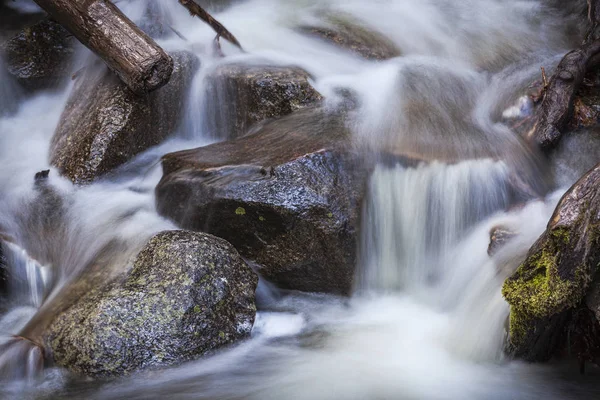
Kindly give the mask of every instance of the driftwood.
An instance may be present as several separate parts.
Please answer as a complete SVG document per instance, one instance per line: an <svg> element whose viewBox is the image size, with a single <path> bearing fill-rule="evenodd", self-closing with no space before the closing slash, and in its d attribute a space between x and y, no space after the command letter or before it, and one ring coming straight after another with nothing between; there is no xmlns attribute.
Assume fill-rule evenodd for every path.
<svg viewBox="0 0 600 400"><path fill-rule="evenodd" d="M178 0L180 4L188 10L192 16L195 16L201 19L213 28L213 29L217 34L217 40L222 37L240 49L242 49L241 45L234 35L229 32L220 22L215 19L206 11L201 7L193 0Z"/></svg>
<svg viewBox="0 0 600 400"><path fill-rule="evenodd" d="M81 42L105 61L105 62L133 92L140 94L146 93L159 88L169 81L173 68L173 62L169 55L150 38L144 33L115 6L109 0L35 0L37 4L72 33Z"/></svg>
<svg viewBox="0 0 600 400"><path fill-rule="evenodd" d="M558 144L565 129L573 113L573 102L576 94L582 84L587 71L598 65L598 56L600 52L600 39L597 31L600 24L600 5L598 0L588 0L588 16L590 27L583 42L582 46L566 54L560 62L548 83L544 82L543 99L538 112L538 121L528 135L529 139L538 144L544 152L550 151Z"/></svg>

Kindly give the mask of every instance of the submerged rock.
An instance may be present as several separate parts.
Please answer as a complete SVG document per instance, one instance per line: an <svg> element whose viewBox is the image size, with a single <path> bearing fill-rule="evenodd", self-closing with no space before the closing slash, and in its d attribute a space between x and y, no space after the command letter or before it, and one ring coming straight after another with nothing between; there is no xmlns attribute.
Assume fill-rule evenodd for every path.
<svg viewBox="0 0 600 400"><path fill-rule="evenodd" d="M313 292L350 294L354 274L359 213L369 167L348 148L348 134L340 117L327 115L317 108L298 112L267 124L257 132L238 139L191 150L168 154L163 159L164 175L156 190L158 211L185 228L208 232L223 238L233 244L243 256L255 263L260 274L282 288Z"/></svg>
<svg viewBox="0 0 600 400"><path fill-rule="evenodd" d="M73 71L69 69L74 53L75 42L70 33L59 24L51 20L46 19L23 30L0 47L9 73L28 90L41 89L55 86L66 79Z"/></svg>
<svg viewBox="0 0 600 400"><path fill-rule="evenodd" d="M531 248L525 261L512 276L507 279L503 287L503 294L510 305L510 332L508 350L515 356L532 361L542 361L550 359L564 341L565 331L572 310L581 304L600 265L600 164L578 181L561 199L549 223L546 231Z"/></svg>
<svg viewBox="0 0 600 400"><path fill-rule="evenodd" d="M45 341L56 363L77 373L92 376L117 376L139 370L177 364L195 358L248 336L255 318L254 294L258 279L232 246L223 240L207 234L184 231L165 231L154 236L138 254L131 269L108 284L93 288L52 322L45 336Z"/></svg>
<svg viewBox="0 0 600 400"><path fill-rule="evenodd" d="M383 35L373 30L366 27L351 16L338 13L329 13L325 19L325 26L304 26L299 29L310 35L318 37L325 41L341 48L352 52L364 58L371 60L384 60L400 56L401 52L392 41Z"/></svg>
<svg viewBox="0 0 600 400"><path fill-rule="evenodd" d="M491 229L490 234L490 241L487 252L489 256L493 256L501 248L508 242L516 236L517 236L517 233L510 229L503 226L496 226Z"/></svg>
<svg viewBox="0 0 600 400"><path fill-rule="evenodd" d="M321 95L310 85L308 73L297 67L261 66L230 64L218 67L207 83L206 96L209 100L206 105L206 128L214 137L230 139L242 136L255 124L268 119L280 117L309 106L313 106L322 99Z"/></svg>
<svg viewBox="0 0 600 400"><path fill-rule="evenodd" d="M175 131L183 111L188 85L198 65L198 59L193 55L184 51L172 54L175 66L170 82L164 87L148 95L140 96L133 93L113 74L108 72L96 77L84 76L77 82L63 113L51 143L50 156L51 163L58 168L61 173L76 183L88 183L130 160L135 155L161 142Z"/></svg>

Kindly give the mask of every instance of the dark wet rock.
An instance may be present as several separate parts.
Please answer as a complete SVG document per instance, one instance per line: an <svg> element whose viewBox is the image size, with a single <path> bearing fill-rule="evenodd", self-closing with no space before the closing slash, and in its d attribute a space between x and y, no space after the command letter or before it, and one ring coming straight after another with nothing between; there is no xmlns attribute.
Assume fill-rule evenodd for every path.
<svg viewBox="0 0 600 400"><path fill-rule="evenodd" d="M175 131L180 121L189 84L198 65L198 59L193 55L185 51L172 54L175 66L170 82L164 87L148 95L139 96L130 91L115 75L107 71L98 76L85 75L79 78L62 115L51 144L50 155L51 163L59 169L60 173L76 183L88 183L130 160L135 155L161 142Z"/></svg>
<svg viewBox="0 0 600 400"><path fill-rule="evenodd" d="M496 226L491 229L490 234L490 241L487 252L489 256L493 256L502 247L509 241L517 235L517 233L510 229L503 226Z"/></svg>
<svg viewBox="0 0 600 400"><path fill-rule="evenodd" d="M561 199L549 223L546 231L531 248L525 261L512 276L507 279L503 287L503 294L511 307L508 351L515 356L532 361L541 361L548 360L564 342L566 328L574 308L581 304L600 265L600 165L598 165L576 183Z"/></svg>
<svg viewBox="0 0 600 400"><path fill-rule="evenodd" d="M384 60L400 56L401 52L390 39L379 33L363 25L351 16L338 13L335 14L329 13L325 19L325 24L322 26L304 26L299 29L310 35L318 37L325 41L341 48L352 52L364 58L371 60Z"/></svg>
<svg viewBox="0 0 600 400"><path fill-rule="evenodd" d="M257 132L238 139L191 150L168 154L163 159L164 175L156 190L158 211L186 229L205 231L224 238L234 245L242 255L257 265L259 273L279 287L310 292L324 292L338 294L350 294L354 273L359 212L369 167L348 148L348 134L340 117L327 115L319 109L307 109L268 123Z"/></svg>
<svg viewBox="0 0 600 400"><path fill-rule="evenodd" d="M154 236L138 254L131 269L108 284L93 288L71 307L54 320L44 338L56 363L77 373L92 376L118 376L139 370L177 364L195 358L248 336L255 318L254 294L258 277L244 262L234 248L223 240L207 234L184 231L165 231Z"/></svg>
<svg viewBox="0 0 600 400"><path fill-rule="evenodd" d="M74 53L75 42L70 33L59 24L51 20L47 19L24 29L1 46L1 50L9 73L28 90L43 89L58 85L68 77L73 72L70 68Z"/></svg>
<svg viewBox="0 0 600 400"><path fill-rule="evenodd" d="M255 124L262 121L287 115L293 112L309 106L313 106L322 99L321 95L310 85L308 74L300 68L294 67L266 66L254 66L231 64L221 66L216 69L207 83L207 91L206 95L209 100L206 105L206 128L214 137L231 139L242 136Z"/></svg>

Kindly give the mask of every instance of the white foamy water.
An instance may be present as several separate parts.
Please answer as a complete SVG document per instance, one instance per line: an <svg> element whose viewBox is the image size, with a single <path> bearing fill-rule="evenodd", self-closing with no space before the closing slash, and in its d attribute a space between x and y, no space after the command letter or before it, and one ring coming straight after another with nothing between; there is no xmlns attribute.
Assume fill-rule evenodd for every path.
<svg viewBox="0 0 600 400"><path fill-rule="evenodd" d="M568 379L554 369L521 364L504 359L502 351L508 307L499 293L502 284L544 228L561 192L508 210L516 201L510 187L516 176L542 194L548 187L545 164L500 121L503 111L518 100L522 88L538 77L540 65L551 66L576 43L583 2L574 1L560 13L549 6L554 2L539 0L246 0L234 1L214 15L239 38L245 53L221 40L224 59L214 54L214 32L172 0L153 2L168 27L180 33L156 39L167 50L188 50L198 55L202 64L192 84L180 130L169 141L135 158L111 177L84 188L74 187L47 165L48 146L71 87L16 100L18 107L0 119L0 230L37 262L11 262L9 267L25 273L25 285L0 321L0 371L13 379L0 392L6 398L53 397L112 399L373 399L486 399L600 399L599 389L587 381ZM126 263L152 234L174 226L156 214L153 189L161 177L159 157L167 152L202 145L222 139L209 120L228 105L206 94L212 71L223 63L294 65L305 69L332 109L340 100L340 89L346 89L358 106L347 121L358 145L425 160L408 167L388 162L378 165L370 179L362 217L360 254L354 297L342 299L323 295L281 293L264 282L258 295L261 306L251 339L213 356L178 367L104 383L65 379L65 373L55 368L40 372L38 348L10 337L39 317L90 262L117 242L119 251L107 251L112 264ZM307 25L328 26L327 15L335 14L356 21L390 39L403 55L387 61L371 62L298 30ZM519 234L492 257L487 254L490 228L505 225ZM147 0L117 3L134 21L143 22ZM0 67L0 107L7 96L17 98L17 87L8 85ZM34 185L34 173L50 168L50 179L42 185ZM93 57L84 49L78 56L83 64Z"/></svg>

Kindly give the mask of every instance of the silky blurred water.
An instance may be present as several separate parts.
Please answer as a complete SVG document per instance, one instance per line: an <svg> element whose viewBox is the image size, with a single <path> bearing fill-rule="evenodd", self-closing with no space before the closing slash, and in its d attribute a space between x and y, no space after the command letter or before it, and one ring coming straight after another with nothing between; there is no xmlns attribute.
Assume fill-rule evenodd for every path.
<svg viewBox="0 0 600 400"><path fill-rule="evenodd" d="M172 0L157 0L152 3L172 34L156 39L166 50L188 50L198 55L202 64L194 79L180 129L171 140L144 153L107 178L86 187L74 187L47 164L48 146L71 87L25 96L0 67L0 232L12 242L10 267L13 279L8 311L0 318L0 371L12 378L0 389L2 398L197 399L585 399L600 398L597 369L590 369L587 377L579 377L575 366L537 366L506 360L502 352L508 308L499 291L504 278L516 267L545 226L564 188L559 175L552 181L546 161L528 147L502 120L503 111L516 103L524 88L539 76L539 65L550 68L577 43L586 1L560 2L562 12L552 8L557 2L538 0L239 0L227 5L211 3L216 17L241 41L244 52L221 40L224 59L214 52L214 32ZM350 298L282 292L262 281L257 292L259 311L252 338L214 356L171 369L142 374L110 382L95 382L71 376L58 368L38 369L36 347L11 344L11 335L42 318L52 300L65 295L62 290L101 252L113 264L127 262L152 234L174 226L155 213L154 188L161 176L159 159L163 154L224 139L212 123L219 108L228 107L206 88L216 67L225 63L292 65L304 68L332 111L343 101L341 93L350 93L358 107L346 119L358 147L422 159L410 167L382 161L370 177L362 218L355 295ZM368 61L300 31L302 26L328 26L328 15L338 15L384 35L398 47L402 56L381 62ZM491 258L487 253L490 229L498 225L509 227L519 234ZM116 2L134 21L143 26L148 0ZM514 177L535 189L538 199L514 198ZM50 168L50 177L42 186L33 184L34 173ZM77 58L84 65L95 57L83 48ZM35 4L22 3L22 10L35 10ZM120 251L105 252L116 242Z"/></svg>

